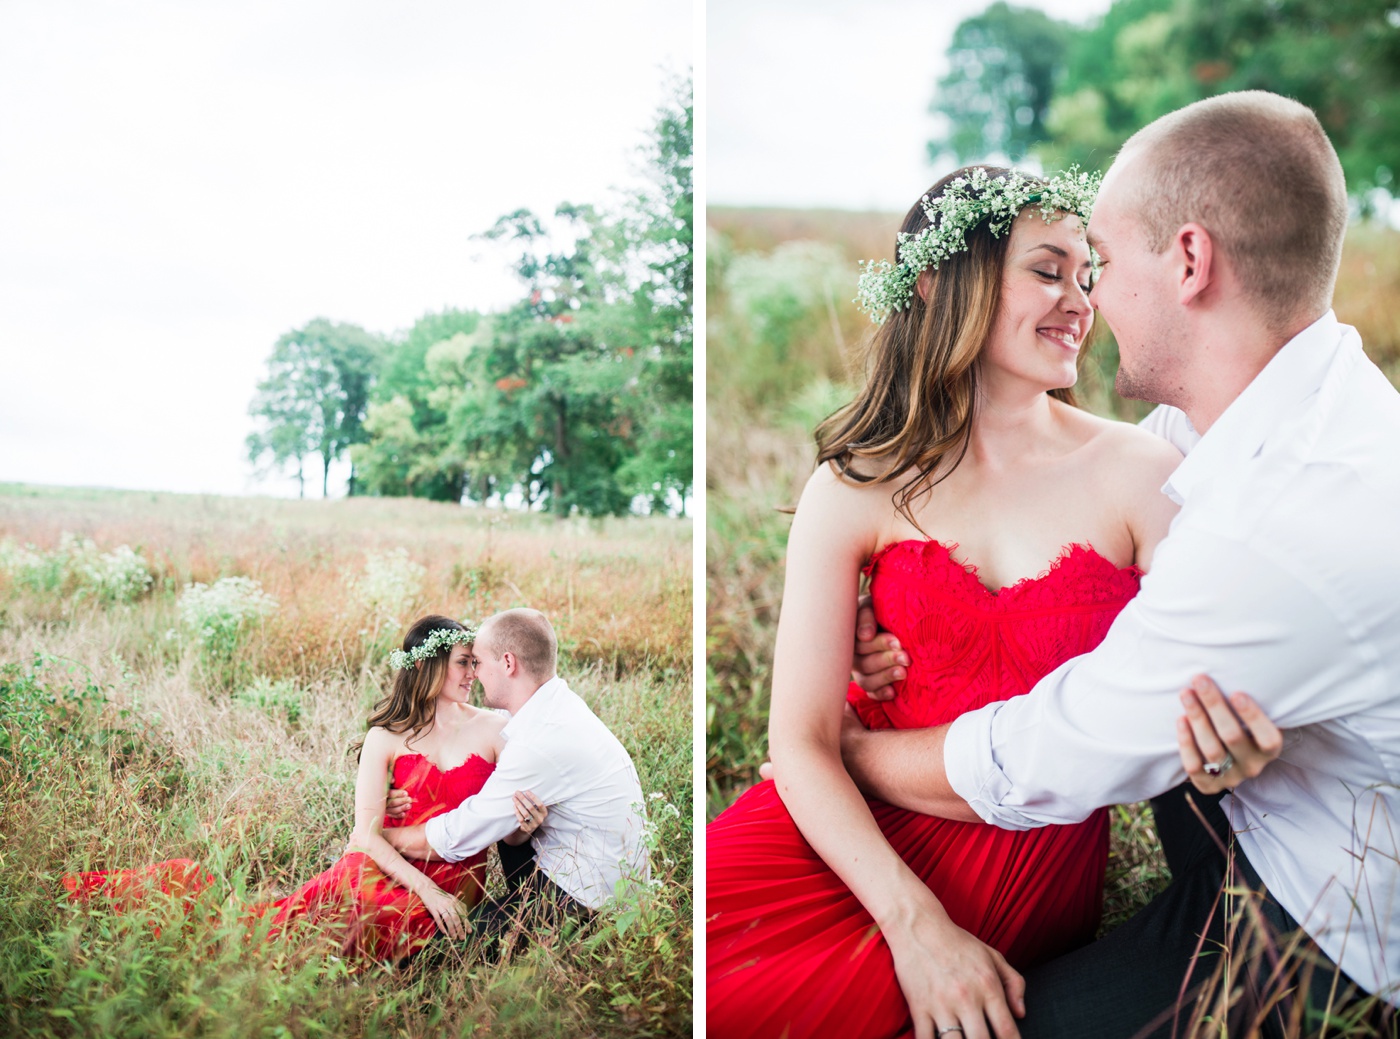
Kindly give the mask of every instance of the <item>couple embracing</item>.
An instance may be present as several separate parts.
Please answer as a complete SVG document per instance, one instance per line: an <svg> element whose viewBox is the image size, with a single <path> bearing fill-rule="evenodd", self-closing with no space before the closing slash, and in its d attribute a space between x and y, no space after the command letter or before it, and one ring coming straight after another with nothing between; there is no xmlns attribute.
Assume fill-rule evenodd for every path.
<svg viewBox="0 0 1400 1039"><path fill-rule="evenodd" d="M557 925L567 917L582 918L648 875L643 798L635 768L625 748L556 673L557 639L548 619L536 610L514 609L491 616L477 630L434 614L417 620L389 660L396 672L391 691L375 705L359 749L354 830L344 856L283 900L246 907L249 922L269 920L271 936L309 922L326 927L356 959L400 962L424 948L436 934L472 941L483 955L493 956L510 928ZM75 897L105 896L120 902L139 900L154 885L175 896L197 893L215 879L188 860L169 860L144 869L69 875L62 883ZM497 842L505 886L492 898L485 885L486 855ZM471 705L474 681L480 682L487 711Z"/></svg>
<svg viewBox="0 0 1400 1039"><path fill-rule="evenodd" d="M859 292L877 322L864 390L817 429L818 461L793 521L769 720L773 781L757 785L710 825L707 837L708 1028L713 1037L1168 1036L1189 1027L1195 998L1223 960L1233 966L1228 1026L1242 1034L1311 1034L1328 1015L1391 1029L1400 973L1400 842L1395 826L1400 748L1400 397L1330 310L1348 212L1341 164L1312 111L1277 95L1250 91L1201 101L1150 124L1126 143L1099 187L1082 175L1043 179L976 167L943 179L908 213L894 263L868 267ZM1129 922L1097 942L1110 805L1151 798L1172 884ZM1110 323L1120 348L1119 393L1162 404L1138 429L1101 420L1075 408L1072 387L1096 310ZM1230 929L1224 892L1258 891L1252 935ZM873 613L856 602L860 573L869 574ZM858 684L846 685L855 634Z"/></svg>

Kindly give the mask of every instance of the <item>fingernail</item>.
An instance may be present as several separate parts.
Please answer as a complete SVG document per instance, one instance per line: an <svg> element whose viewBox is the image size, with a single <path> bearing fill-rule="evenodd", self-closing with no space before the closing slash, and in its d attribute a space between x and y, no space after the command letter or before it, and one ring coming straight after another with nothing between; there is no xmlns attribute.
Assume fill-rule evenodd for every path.
<svg viewBox="0 0 1400 1039"><path fill-rule="evenodd" d="M894 668L891 673L893 678L898 679L904 678L904 672L902 668Z"/></svg>
<svg viewBox="0 0 1400 1039"><path fill-rule="evenodd" d="M862 640L869 641L874 635L874 629L867 626L859 628L858 635Z"/></svg>
<svg viewBox="0 0 1400 1039"><path fill-rule="evenodd" d="M898 639L892 637L889 642L890 649L900 649L900 644Z"/></svg>

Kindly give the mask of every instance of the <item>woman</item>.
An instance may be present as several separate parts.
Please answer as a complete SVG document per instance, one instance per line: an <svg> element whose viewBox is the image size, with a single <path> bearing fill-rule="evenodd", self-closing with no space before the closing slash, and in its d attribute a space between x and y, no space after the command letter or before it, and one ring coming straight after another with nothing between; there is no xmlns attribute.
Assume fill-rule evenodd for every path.
<svg viewBox="0 0 1400 1039"><path fill-rule="evenodd" d="M879 625L895 634L912 661L895 700L876 705L854 690L849 700L867 726L941 725L968 709L1023 693L1059 663L1094 647L1133 594L1174 511L1159 489L1180 458L1174 447L1134 427L1099 419L1075 407L1072 389L1092 321L1091 255L1083 234L1096 183L1082 174L1037 180L996 168L973 167L944 178L909 212L898 238L898 263L871 266L862 278L861 300L881 324L872 341L867 386L817 430L819 465L803 492L790 534L784 604L777 634L769 745L776 779L751 790L707 829L709 1030L714 1036L931 1036L938 1022L958 1021L972 1039L985 1016L997 1035L1013 1035L1022 968L1092 940L1099 919L1108 830L1103 811L1077 825L1022 832L927 817L862 798L840 763L839 745L859 578L867 572Z"/></svg>
<svg viewBox="0 0 1400 1039"><path fill-rule="evenodd" d="M474 631L445 616L429 615L415 622L390 660L397 673L390 693L374 706L359 750L354 829L346 855L284 899L249 907L250 919L271 918L270 934L278 934L302 920L343 926L343 951L366 958L401 960L421 948L437 930L459 940L469 932L463 913L480 901L484 890L485 852L461 862L409 862L383 839L381 828L417 824L451 809L482 788L501 749L505 716L474 707L470 701L475 669L471 649ZM120 899L133 899L154 883L170 894L197 893L214 879L189 860L170 860L142 870L65 875L62 885L77 898L98 892ZM519 827L506 841L521 844L543 823L548 811L528 790L514 795ZM390 781L413 797L410 808L397 820L384 815Z"/></svg>

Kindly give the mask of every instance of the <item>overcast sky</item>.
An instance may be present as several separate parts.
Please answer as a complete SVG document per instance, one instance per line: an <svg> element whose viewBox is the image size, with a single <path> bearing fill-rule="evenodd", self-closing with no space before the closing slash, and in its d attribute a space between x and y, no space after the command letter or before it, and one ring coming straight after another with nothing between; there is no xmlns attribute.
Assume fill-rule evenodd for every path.
<svg viewBox="0 0 1400 1039"><path fill-rule="evenodd" d="M957 24L987 8L991 0L709 0L707 7L708 129L707 199L711 205L759 205L904 211L935 178L924 148L937 126L928 109L938 79L949 70L945 56ZM1040 7L1059 19L1083 22L1107 11L1111 0L1018 0L1021 6Z"/></svg>
<svg viewBox="0 0 1400 1039"><path fill-rule="evenodd" d="M694 59L690 0L612 0L588 5L545 0L522 4L419 0L406 4L344 0L144 0L140 3L11 0L0 5L0 480L227 493L295 493L292 481L255 482L244 454L249 402L276 337L318 315L392 333L432 309L502 307L518 293L500 254L470 237L518 206L549 212L561 201L602 202L639 179L640 153L671 75L687 75Z"/></svg>

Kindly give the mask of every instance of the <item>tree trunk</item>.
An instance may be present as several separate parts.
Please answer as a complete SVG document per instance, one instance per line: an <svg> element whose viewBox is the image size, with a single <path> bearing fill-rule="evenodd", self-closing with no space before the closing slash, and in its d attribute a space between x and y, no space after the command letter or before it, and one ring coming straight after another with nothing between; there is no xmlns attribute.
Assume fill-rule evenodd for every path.
<svg viewBox="0 0 1400 1039"><path fill-rule="evenodd" d="M297 477L299 484L299 498L304 499L305 492L304 462L301 456L298 456L298 462Z"/></svg>
<svg viewBox="0 0 1400 1039"><path fill-rule="evenodd" d="M555 474L552 489L551 511L562 518L568 510L563 504L564 484L562 476L562 465L567 453L566 440L567 427L566 412L566 400L558 399L556 403L554 456Z"/></svg>
<svg viewBox="0 0 1400 1039"><path fill-rule="evenodd" d="M331 457L327 454L323 454L323 499L328 497L328 481L329 469L331 462Z"/></svg>

